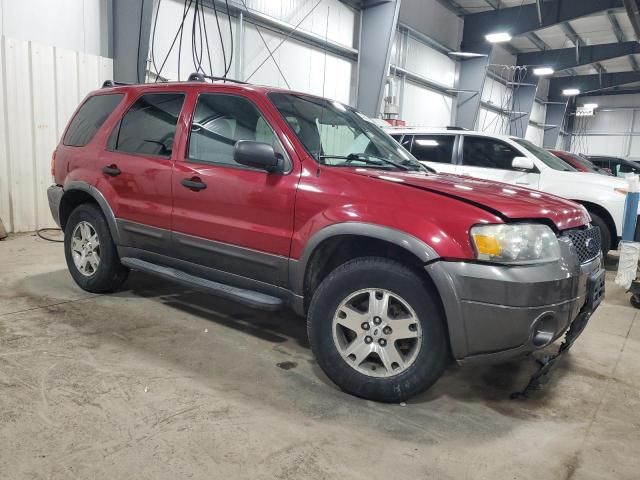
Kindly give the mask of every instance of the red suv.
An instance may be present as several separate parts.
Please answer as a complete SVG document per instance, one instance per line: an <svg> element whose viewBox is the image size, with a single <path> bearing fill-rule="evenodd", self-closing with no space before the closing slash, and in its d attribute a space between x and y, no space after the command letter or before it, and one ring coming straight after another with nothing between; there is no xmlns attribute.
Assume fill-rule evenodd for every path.
<svg viewBox="0 0 640 480"><path fill-rule="evenodd" d="M122 286L130 269L150 273L261 309L276 309L285 304L307 318L309 341L320 366L336 384L349 393L380 401L401 401L433 385L451 360L463 363L503 360L527 354L558 339L573 322L586 320L602 298L604 281L597 229L582 206L553 196L510 185L451 175L433 175L366 117L345 104L309 95L260 86L207 81L196 75L190 82L119 86L110 81L83 101L71 120L53 157L54 184L48 191L52 214L65 233L65 254L70 273L80 287L91 292L111 292Z"/></svg>

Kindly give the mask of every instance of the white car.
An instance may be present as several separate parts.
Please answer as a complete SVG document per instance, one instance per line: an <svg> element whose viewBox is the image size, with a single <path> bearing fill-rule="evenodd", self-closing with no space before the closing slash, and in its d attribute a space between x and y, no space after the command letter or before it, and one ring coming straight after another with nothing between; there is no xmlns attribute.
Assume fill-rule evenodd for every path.
<svg viewBox="0 0 640 480"><path fill-rule="evenodd" d="M593 224L600 227L603 252L616 248L621 235L627 182L623 179L591 173L579 172L549 152L522 138L451 128L391 128L385 130L426 166L440 173L451 173L498 181L530 188L557 195L580 203L589 211Z"/></svg>

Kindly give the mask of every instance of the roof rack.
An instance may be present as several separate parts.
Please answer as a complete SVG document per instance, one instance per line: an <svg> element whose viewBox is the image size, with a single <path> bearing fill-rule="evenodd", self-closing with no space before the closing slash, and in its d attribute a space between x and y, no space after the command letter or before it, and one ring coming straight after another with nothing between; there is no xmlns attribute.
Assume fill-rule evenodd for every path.
<svg viewBox="0 0 640 480"><path fill-rule="evenodd" d="M102 88L114 87L117 86L134 85L134 83L126 82L117 82L113 80L105 80L102 85Z"/></svg>
<svg viewBox="0 0 640 480"><path fill-rule="evenodd" d="M191 81L204 82L207 80L227 82L235 83L240 84L249 84L246 82L230 78L205 75L199 72L194 72L189 75L187 81Z"/></svg>

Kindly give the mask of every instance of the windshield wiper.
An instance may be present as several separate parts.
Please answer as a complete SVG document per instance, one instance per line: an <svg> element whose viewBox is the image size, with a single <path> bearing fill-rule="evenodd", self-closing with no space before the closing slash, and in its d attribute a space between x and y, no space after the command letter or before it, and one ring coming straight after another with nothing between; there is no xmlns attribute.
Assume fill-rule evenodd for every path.
<svg viewBox="0 0 640 480"><path fill-rule="evenodd" d="M362 161L370 165L381 166L380 162L388 164L405 171L409 171L414 169L407 166L382 157L380 157L373 155L361 153L359 154L352 153L346 156L338 155L319 155L319 160L330 159L340 159L347 160L347 162L356 161Z"/></svg>

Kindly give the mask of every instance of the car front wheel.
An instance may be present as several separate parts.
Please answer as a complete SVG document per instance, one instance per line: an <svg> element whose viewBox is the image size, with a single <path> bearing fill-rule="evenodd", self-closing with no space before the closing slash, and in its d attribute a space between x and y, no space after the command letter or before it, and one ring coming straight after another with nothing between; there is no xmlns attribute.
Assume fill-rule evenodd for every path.
<svg viewBox="0 0 640 480"><path fill-rule="evenodd" d="M395 261L374 257L355 259L337 268L322 282L312 299L308 317L308 333L311 346L320 366L330 379L346 392L368 399L385 402L396 402L404 400L430 387L440 377L450 359L444 327L444 318L430 288L418 274Z"/></svg>

